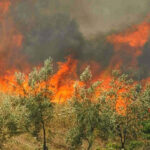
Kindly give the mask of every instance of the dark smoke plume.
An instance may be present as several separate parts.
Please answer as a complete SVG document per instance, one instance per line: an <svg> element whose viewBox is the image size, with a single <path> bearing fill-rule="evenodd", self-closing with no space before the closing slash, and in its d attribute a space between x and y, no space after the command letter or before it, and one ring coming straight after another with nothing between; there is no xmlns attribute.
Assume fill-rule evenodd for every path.
<svg viewBox="0 0 150 150"><path fill-rule="evenodd" d="M63 60L66 56L71 54L76 58L87 61L88 60L94 60L100 62L102 66L107 66L108 63L113 52L113 48L112 45L107 43L104 36L100 35L96 36L93 40L86 40L82 34L79 29L79 23L75 19L70 16L72 15L67 12L71 11L63 9L63 11L58 9L57 11L54 9L56 6L49 6L49 1L44 1L38 0L37 3L27 0L14 5L12 8L12 13L17 23L17 25L20 30L24 35L23 52L28 56L31 61L35 63L40 62L44 60L50 56L54 58L57 61ZM51 13L44 13L47 9ZM54 4L56 5L56 0ZM51 8L50 10L47 8Z"/></svg>
<svg viewBox="0 0 150 150"><path fill-rule="evenodd" d="M139 67L140 77L143 78L150 76L150 38L146 44L145 44L143 48L143 51L142 56L141 54L138 58L138 63Z"/></svg>
<svg viewBox="0 0 150 150"><path fill-rule="evenodd" d="M112 45L106 41L106 37L112 30L119 31L133 24L138 23L148 14L149 8L150 0L143 0L145 1L137 0L94 0L38 0L21 0L16 2L12 6L11 15L14 19L17 27L24 36L22 51L28 57L31 62L35 63L39 63L46 59L47 57L51 56L57 61L64 60L65 56L72 54L76 58L83 61L87 61L94 60L100 63L102 67L106 67L109 63L114 53L114 49ZM144 52L142 56L138 59L141 68L144 68L142 64L149 68L149 59L148 61L149 54L147 46L145 44ZM132 58L126 53L120 52L118 54L123 61L123 62L127 67Z"/></svg>

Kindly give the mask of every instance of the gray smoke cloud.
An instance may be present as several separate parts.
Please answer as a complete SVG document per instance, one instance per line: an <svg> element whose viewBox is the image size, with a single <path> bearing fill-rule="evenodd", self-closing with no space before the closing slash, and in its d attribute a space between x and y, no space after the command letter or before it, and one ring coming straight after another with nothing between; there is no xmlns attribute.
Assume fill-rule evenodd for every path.
<svg viewBox="0 0 150 150"><path fill-rule="evenodd" d="M146 77L150 76L150 70L149 72L150 68L150 38L146 43L143 48L143 51L142 56L141 54L138 58L139 71L139 75L141 79Z"/></svg>
<svg viewBox="0 0 150 150"><path fill-rule="evenodd" d="M39 0L35 1L27 0L25 1L20 1L19 3L15 3L12 7L11 15L13 15L15 21L18 29L22 32L24 36L23 49L22 51L28 56L31 61L35 63L40 62L44 60L48 57L51 56L57 61L63 60L65 56L70 54L79 59L86 61L92 59L100 62L103 66L107 65L113 52L113 48L111 44L106 43L105 36L97 36L91 40L86 40L83 34L80 30L80 24L70 11L73 9L73 2L67 1L59 1L55 0L51 1L45 0L46 1ZM79 4L75 1L74 2L75 4ZM67 6L64 5L67 4Z"/></svg>
<svg viewBox="0 0 150 150"><path fill-rule="evenodd" d="M69 15L77 21L79 25L80 29L81 32L86 36L92 35L97 33L98 32L108 32L112 30L119 30L137 22L141 21L149 12L150 0L42 0L35 0L37 1L31 0L21 0L19 4L18 2L15 8L18 10L17 15L18 17L19 15L19 20L26 21L26 24L34 15L41 16L46 15L48 16L57 13L64 13Z"/></svg>
<svg viewBox="0 0 150 150"><path fill-rule="evenodd" d="M150 0L42 0L20 0L19 2L15 3L15 7L13 6L17 11L17 15L19 19L18 21L22 20L22 21L27 23L32 18L36 15L39 16L47 15L48 16L57 13L64 13L68 14L75 19L78 23L80 27L80 30L86 35L94 34L98 32L107 32L111 30L118 30L134 23L136 23L142 20L149 12Z"/></svg>
<svg viewBox="0 0 150 150"><path fill-rule="evenodd" d="M138 23L145 17L147 16L149 12L150 0L85 0L79 1L81 0L76 0L76 6L74 6L74 8L75 14L73 11L72 13L78 21L79 22L81 31L83 32L85 36L87 36L95 34L98 32L108 32L112 30L116 30L117 31L125 28L133 24Z"/></svg>
<svg viewBox="0 0 150 150"><path fill-rule="evenodd" d="M20 0L12 5L12 10L10 15L14 18L17 28L21 31L24 36L24 42L22 50L29 58L34 63L40 62L47 58L47 57L52 56L56 61L63 60L65 56L71 54L75 57L79 59L84 61L91 60L95 60L99 62L103 67L107 66L113 54L114 50L112 45L105 40L107 34L115 30L116 32L121 30L133 24L139 23L141 21L146 17L149 12L150 0L96 0L35 0Z"/></svg>

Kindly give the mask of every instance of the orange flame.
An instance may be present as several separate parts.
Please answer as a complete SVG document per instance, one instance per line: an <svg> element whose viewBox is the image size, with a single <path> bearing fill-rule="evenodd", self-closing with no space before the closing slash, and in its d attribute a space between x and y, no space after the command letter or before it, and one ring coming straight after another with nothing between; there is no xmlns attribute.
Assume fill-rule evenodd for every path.
<svg viewBox="0 0 150 150"><path fill-rule="evenodd" d="M77 76L76 72L77 64L77 60L75 60L70 57L68 57L67 60L67 62L63 63L59 62L58 65L59 63L59 68L58 73L57 71L55 75L54 75L50 81L51 86L52 85L54 92L55 96L53 101L55 102L59 102L60 103L64 102L72 96L74 91L74 87L73 87L75 83Z"/></svg>
<svg viewBox="0 0 150 150"><path fill-rule="evenodd" d="M129 29L122 33L117 35L112 35L108 37L108 40L113 43L116 44L128 44L129 46L137 48L140 47L144 46L144 45L147 41L149 37L150 31L150 23L146 22L142 22L141 24L133 26L131 29ZM117 48L117 45L115 45L116 47ZM119 49L115 49L117 50Z"/></svg>
<svg viewBox="0 0 150 150"><path fill-rule="evenodd" d="M142 49L145 43L148 41L150 33L150 23L147 21L145 21L138 25L135 25L121 33L117 34L114 34L107 37L107 40L114 45L115 50L115 54L113 58L111 63L114 64L119 64L119 66L124 65L123 61L123 57L128 56L128 57L130 56L131 57L129 62L126 63L131 66L137 66L137 57L141 55L142 53ZM122 56L122 57L119 56L123 55Z"/></svg>
<svg viewBox="0 0 150 150"><path fill-rule="evenodd" d="M14 89L16 85L14 78L14 72L23 70L23 71L27 72L30 70L31 66L22 55L20 51L23 41L23 36L16 28L15 24L13 20L9 15L9 9L12 3L10 0L2 0L0 3L0 50L0 91L21 94L23 94L20 88ZM145 21L140 24L134 26L130 29L126 30L122 33L116 34L111 35L107 37L107 40L114 45L115 53L112 58L109 65L106 69L102 70L102 69L99 63L92 61L84 64L81 66L87 66L87 64L90 64L92 72L94 75L92 81L93 82L96 80L103 80L102 86L106 90L110 88L109 84L112 79L110 72L114 69L119 69L124 63L123 59L124 55L131 56L131 60L127 64L137 67L137 57L142 54L142 49L144 45L148 40L150 32L150 23L147 21ZM78 81L79 77L77 73L77 69L78 61L70 57L68 57L66 62L58 62L59 67L57 72L53 75L49 82L51 89L54 93L53 102L62 103L70 99L74 92L74 84ZM125 102L120 96L116 105L116 109L122 106L125 110ZM23 86L28 89L26 81ZM120 54L123 54L122 58Z"/></svg>

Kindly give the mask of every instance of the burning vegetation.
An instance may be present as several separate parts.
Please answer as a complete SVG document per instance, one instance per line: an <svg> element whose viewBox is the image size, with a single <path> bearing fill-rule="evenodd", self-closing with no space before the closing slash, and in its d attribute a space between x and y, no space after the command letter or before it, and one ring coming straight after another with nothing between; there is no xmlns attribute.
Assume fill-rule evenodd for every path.
<svg viewBox="0 0 150 150"><path fill-rule="evenodd" d="M64 123L68 123L66 118L73 119L70 128L63 127L70 131L67 140L67 146L63 149L80 149L82 145L89 150L93 148L93 144L95 140L100 139L102 145L107 149L108 143L106 142L109 138L116 143L115 150L120 148L127 149L126 143L137 149L136 144L143 148L149 146L150 126L149 128L150 93L150 89L149 85L150 79L150 38L150 22L149 15L137 24L133 24L119 31L106 33L101 33L87 39L80 31L80 27L75 18L80 14L70 15L60 9L57 13L55 9L49 12L50 5L48 1L34 0L21 1L17 0L2 0L0 3L0 92L8 98L12 102L6 107L7 102L1 105L0 114L0 124L2 135L2 139L0 135L0 148L3 148L3 144L9 137L26 133L30 133L39 141L43 141L43 150L48 150L47 143L51 142L49 135L55 130L53 126L57 119L65 116ZM64 116L54 111L61 106L60 111L64 111ZM15 114L9 113L9 108L18 114L15 120ZM42 62L51 56L55 60L49 59L42 66ZM4 106L7 110L3 114ZM120 143L118 148L116 142ZM6 125L7 131L4 132ZM133 140L133 146L130 140ZM140 139L140 143L136 142ZM6 115L10 116L7 119Z"/></svg>

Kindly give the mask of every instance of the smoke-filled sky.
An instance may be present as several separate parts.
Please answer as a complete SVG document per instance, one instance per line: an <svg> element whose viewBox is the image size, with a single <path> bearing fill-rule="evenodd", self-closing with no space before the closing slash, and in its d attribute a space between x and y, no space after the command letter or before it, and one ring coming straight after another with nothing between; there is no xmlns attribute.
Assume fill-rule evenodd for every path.
<svg viewBox="0 0 150 150"><path fill-rule="evenodd" d="M21 52L32 62L37 64L41 62L50 56L56 61L62 61L68 55L72 54L76 58L81 61L94 61L98 62L101 66L103 68L107 67L115 53L114 47L113 43L107 41L106 38L109 35L113 33L118 33L122 32L133 25L141 23L146 17L148 18L150 14L149 5L150 7L150 0L17 0L12 2L11 3L11 10L5 20L8 18L13 21L17 31L23 35L23 43L21 48ZM116 55L114 62L118 62L115 60L123 59L124 64L130 64L133 58L127 53L123 50ZM130 46L126 46L121 48L123 49L125 48L134 50ZM143 58L138 58L139 62L143 62ZM145 46L146 52L149 45Z"/></svg>
<svg viewBox="0 0 150 150"><path fill-rule="evenodd" d="M52 86L55 101L60 102L70 98L72 96L74 89L74 84L79 79L79 75L88 64L92 73L93 81L100 80L104 81L102 85L103 88L107 88L111 79L112 70L117 69L124 73L129 73L130 77L142 81L143 79L147 82L150 81L150 8L149 10L150 0L0 0L0 91L15 91L20 92L14 81L14 73L20 71L26 74L34 67L39 67L47 58L52 57L54 61L54 74L49 82Z"/></svg>
<svg viewBox="0 0 150 150"><path fill-rule="evenodd" d="M80 29L80 30L83 34L87 36L99 32L108 32L112 30L118 30L130 25L136 23L140 21L149 14L149 12L150 0L19 0L21 1L16 3L18 3L14 8L18 9L17 10L17 14L15 15L19 16L22 21L28 21L33 18L34 15L37 15L39 18L39 15L45 15L49 16L56 13L64 13L69 15L77 21L79 25Z"/></svg>
<svg viewBox="0 0 150 150"><path fill-rule="evenodd" d="M74 8L71 12L71 13L78 21L79 22L81 31L86 35L94 34L98 32L107 32L111 30L118 30L123 28L134 23L136 23L142 20L149 12L150 0L73 0L76 1L73 7Z"/></svg>

